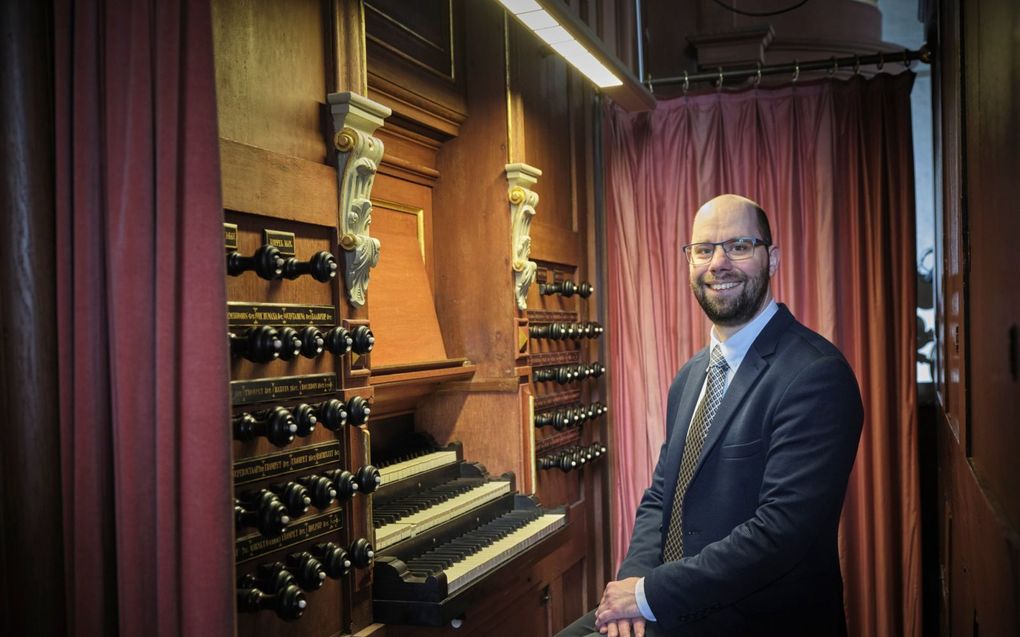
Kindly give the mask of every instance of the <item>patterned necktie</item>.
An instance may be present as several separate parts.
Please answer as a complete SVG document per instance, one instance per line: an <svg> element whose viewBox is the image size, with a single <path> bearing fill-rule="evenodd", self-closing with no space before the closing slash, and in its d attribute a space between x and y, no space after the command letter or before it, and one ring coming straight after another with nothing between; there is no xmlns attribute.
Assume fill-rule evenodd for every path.
<svg viewBox="0 0 1020 637"><path fill-rule="evenodd" d="M675 561L683 557L682 506L685 493L692 478L712 421L724 394L726 374L729 368L723 355L720 346L716 345L712 350L705 393L695 412L685 441L665 546L663 552L663 558L665 562Z"/></svg>

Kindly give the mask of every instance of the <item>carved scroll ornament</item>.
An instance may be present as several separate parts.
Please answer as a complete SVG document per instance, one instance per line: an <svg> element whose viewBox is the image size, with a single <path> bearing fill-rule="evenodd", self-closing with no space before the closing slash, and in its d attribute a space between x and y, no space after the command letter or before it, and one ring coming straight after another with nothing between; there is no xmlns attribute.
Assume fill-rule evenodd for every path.
<svg viewBox="0 0 1020 637"><path fill-rule="evenodd" d="M372 134L391 113L390 109L355 93L331 93L328 98L334 125L334 146L337 152L337 167L339 210L339 242L345 262L344 275L349 302L356 307L365 304L370 271L378 262L381 242L369 235L372 208L371 191L375 176L384 151L384 144Z"/></svg>
<svg viewBox="0 0 1020 637"><path fill-rule="evenodd" d="M512 266L514 273L514 292L518 308L522 310L527 309L527 293L535 277L537 264L529 260L531 248L530 228L539 198L537 194L530 189L541 175L541 170L522 163L506 164L506 173L509 186L508 195L511 214L511 244Z"/></svg>

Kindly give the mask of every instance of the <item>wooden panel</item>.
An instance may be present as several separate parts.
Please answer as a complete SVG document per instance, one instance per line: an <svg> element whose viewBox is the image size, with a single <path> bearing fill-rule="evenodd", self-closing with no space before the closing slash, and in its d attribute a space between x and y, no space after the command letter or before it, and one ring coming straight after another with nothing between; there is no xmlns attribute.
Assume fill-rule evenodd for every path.
<svg viewBox="0 0 1020 637"><path fill-rule="evenodd" d="M364 0L366 34L370 42L420 68L452 82L455 78L452 0L410 3L397 0Z"/></svg>
<svg viewBox="0 0 1020 637"><path fill-rule="evenodd" d="M326 155L323 111L327 90L327 55L322 3L318 0L291 0L287 2L260 2L256 0L215 0L212 4L213 25L216 50L216 76L220 135L225 138L298 158L324 163Z"/></svg>
<svg viewBox="0 0 1020 637"><path fill-rule="evenodd" d="M934 288L936 293L936 388L954 435L962 441L966 441L965 371L966 339L964 305L964 201L962 97L961 74L962 56L959 8L957 3L943 1L940 41L945 43L934 69L934 84L939 98L935 101L938 108L935 147L940 163L935 172L941 195L936 201L936 231L942 240L935 244L937 254Z"/></svg>
<svg viewBox="0 0 1020 637"><path fill-rule="evenodd" d="M372 275L370 293L372 305L372 325L377 341L373 354L374 364L379 366L446 359L446 355L432 298L432 292L424 261L425 241L424 231L425 208L408 205L406 197L401 203L376 198L373 203L373 235L380 239L382 256ZM428 199L428 188L420 187L422 199Z"/></svg>
<svg viewBox="0 0 1020 637"><path fill-rule="evenodd" d="M1020 597L1020 536L1004 522L1002 509L987 497L946 423L944 412L940 412L939 441L939 463L941 574L943 610L942 633L948 635L1020 635L1020 607L1015 603Z"/></svg>
<svg viewBox="0 0 1020 637"><path fill-rule="evenodd" d="M522 417L518 392L463 391L456 389L444 389L422 402L415 416L420 429L429 433L442 445L452 441L463 442L466 458L483 463L490 473L496 475L509 471L522 476L528 469L523 454L530 444L524 438L519 427Z"/></svg>
<svg viewBox="0 0 1020 637"><path fill-rule="evenodd" d="M499 35L503 24L502 10L494 3L468 2L465 9L472 28L468 30L466 47L472 63L466 71L472 115L462 125L458 136L444 144L438 155L437 166L441 176L433 193L435 244L444 248L436 254L434 288L437 310L448 354L455 357L465 357L478 364L478 379L515 377L516 331L512 271L510 265L510 219L505 168L507 161L506 105L503 40Z"/></svg>
<svg viewBox="0 0 1020 637"><path fill-rule="evenodd" d="M393 0L371 0L365 3L367 64L370 97L390 107L394 111L393 120L423 127L442 138L455 135L466 113L463 54L456 44L462 37L462 1L436 0L426 3L412 3Z"/></svg>
<svg viewBox="0 0 1020 637"><path fill-rule="evenodd" d="M1012 285L1004 284L1015 276L1017 248L999 249L1020 237L1020 213L1001 203L1014 197L1020 154L1020 121L1016 116L1016 88L1020 83L1020 62L1014 57L1002 57L1000 43L1009 41L1020 28L1020 5L1003 0L981 0L972 15L966 7L966 73L967 209L975 212L967 216L969 257L967 316L969 367L968 435L970 459L989 497L999 502L1012 529L1020 530L1020 496L1017 492L1016 461L1020 454L1020 293Z"/></svg>
<svg viewBox="0 0 1020 637"><path fill-rule="evenodd" d="M337 177L335 168L322 164L273 152L221 138L220 149L222 194L225 209L262 214L271 214L275 217L332 227L338 223Z"/></svg>
<svg viewBox="0 0 1020 637"><path fill-rule="evenodd" d="M510 45L513 52L510 65L510 88L512 93L520 95L520 106L524 115L514 121L523 121L525 147L521 156L511 156L511 162L521 161L539 168L543 173L533 190L540 196L536 221L550 227L551 233L532 233L536 240L538 234L575 233L576 229L573 206L572 157L572 130L570 117L569 88L573 78L561 56L543 54L543 43L530 32L515 21L510 21ZM540 245L533 245L533 258L549 258L540 251ZM576 242L576 238L557 237L561 243Z"/></svg>

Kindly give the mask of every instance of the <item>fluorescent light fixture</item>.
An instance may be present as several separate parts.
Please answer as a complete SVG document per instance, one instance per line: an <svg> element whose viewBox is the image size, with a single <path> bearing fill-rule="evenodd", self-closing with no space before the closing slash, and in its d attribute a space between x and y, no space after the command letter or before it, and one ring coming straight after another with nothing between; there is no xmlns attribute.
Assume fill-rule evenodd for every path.
<svg viewBox="0 0 1020 637"><path fill-rule="evenodd" d="M516 14L517 18L533 31L535 31L559 25L555 19L544 10L541 10L524 12Z"/></svg>
<svg viewBox="0 0 1020 637"><path fill-rule="evenodd" d="M623 85L623 82L588 50L547 11L540 6L536 0L497 0L514 16L562 56L569 64L599 87L604 88Z"/></svg>
<svg viewBox="0 0 1020 637"><path fill-rule="evenodd" d="M519 13L542 10L542 9L536 0L498 0L509 11L515 15Z"/></svg>

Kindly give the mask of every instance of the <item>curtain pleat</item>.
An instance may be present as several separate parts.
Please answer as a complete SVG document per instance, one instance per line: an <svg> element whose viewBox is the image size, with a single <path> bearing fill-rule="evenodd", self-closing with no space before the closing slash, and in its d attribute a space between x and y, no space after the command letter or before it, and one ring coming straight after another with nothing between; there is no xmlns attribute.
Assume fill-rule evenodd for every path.
<svg viewBox="0 0 1020 637"><path fill-rule="evenodd" d="M627 550L637 504L650 479L665 432L664 414L667 385L685 361L707 343L709 325L688 288L687 265L679 248L688 241L694 213L707 199L731 191L757 200L770 215L774 240L783 253L773 292L802 322L831 340L844 352L858 376L866 411L863 434L845 502L840 541L850 635L919 635L921 629L919 495L916 437L914 227L913 177L909 98L912 74L840 81L828 80L778 87L684 97L662 102L650 113L629 114L610 106L606 119L608 289L610 388L614 416L613 497L614 558L619 561Z"/></svg>
<svg viewBox="0 0 1020 637"><path fill-rule="evenodd" d="M55 3L57 139L58 298L61 432L69 626L74 635L233 635L232 523L224 268L211 18L209 2L193 0L59 0Z"/></svg>

